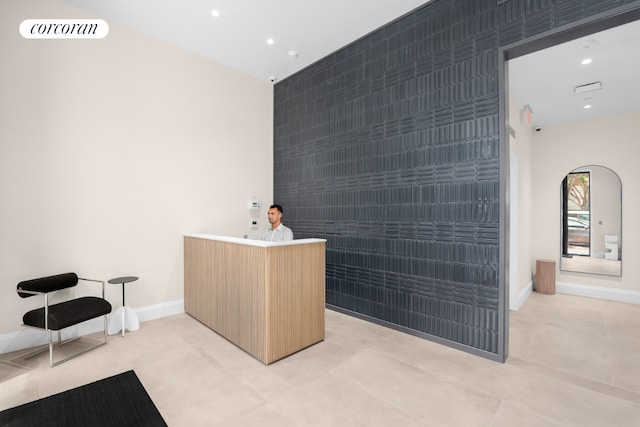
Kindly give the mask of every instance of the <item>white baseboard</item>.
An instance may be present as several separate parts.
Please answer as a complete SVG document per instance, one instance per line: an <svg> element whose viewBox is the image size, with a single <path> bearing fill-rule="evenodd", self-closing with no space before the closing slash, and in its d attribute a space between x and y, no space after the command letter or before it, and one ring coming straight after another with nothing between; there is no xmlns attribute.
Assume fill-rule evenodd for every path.
<svg viewBox="0 0 640 427"><path fill-rule="evenodd" d="M530 281L527 286L521 291L515 300L510 306L509 309L513 311L519 310L524 304L533 291L533 281Z"/></svg>
<svg viewBox="0 0 640 427"><path fill-rule="evenodd" d="M28 328L23 328L22 330L4 334L0 334L0 354L12 352L24 349L47 344L46 334L39 330ZM140 322L143 322L173 315L183 313L184 311L184 300L176 300L163 303L138 308L134 309ZM64 339L80 336L102 331L103 329L103 318L98 318L83 323L77 326L65 329L62 335Z"/></svg>
<svg viewBox="0 0 640 427"><path fill-rule="evenodd" d="M583 285L564 282L556 282L556 292L564 294L587 297L626 303L636 304L640 304L640 292L634 291ZM513 303L509 308L513 311L519 310L524 304L533 291L533 282L530 282L528 286L521 291Z"/></svg>
<svg viewBox="0 0 640 427"><path fill-rule="evenodd" d="M589 286L564 282L556 282L556 292L559 293L580 296L595 298L614 301L635 304L640 304L640 292L612 288L608 288L593 286Z"/></svg>
<svg viewBox="0 0 640 427"><path fill-rule="evenodd" d="M177 300L134 309L140 322L143 322L173 315L184 313L184 300Z"/></svg>

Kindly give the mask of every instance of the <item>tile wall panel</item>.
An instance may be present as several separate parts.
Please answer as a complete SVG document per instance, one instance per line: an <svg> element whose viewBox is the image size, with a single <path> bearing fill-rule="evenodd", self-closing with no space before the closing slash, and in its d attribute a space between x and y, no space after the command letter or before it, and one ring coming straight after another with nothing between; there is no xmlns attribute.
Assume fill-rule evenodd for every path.
<svg viewBox="0 0 640 427"><path fill-rule="evenodd" d="M327 238L326 299L328 304L485 352L499 354L499 229L500 183L498 48L630 2L617 0L510 0L498 6L496 0L435 0L275 85L274 101L274 199L285 207L285 220L299 238L312 237Z"/></svg>

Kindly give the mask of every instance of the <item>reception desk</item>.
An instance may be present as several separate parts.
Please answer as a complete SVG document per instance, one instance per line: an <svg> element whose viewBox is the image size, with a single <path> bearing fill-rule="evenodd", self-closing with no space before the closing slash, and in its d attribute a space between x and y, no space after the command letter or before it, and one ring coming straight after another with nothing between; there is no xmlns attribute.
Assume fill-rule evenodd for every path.
<svg viewBox="0 0 640 427"><path fill-rule="evenodd" d="M285 242L269 242L229 237L198 234L184 235L184 306L187 313L264 363L269 364L323 340L325 336L325 239L302 239Z"/></svg>

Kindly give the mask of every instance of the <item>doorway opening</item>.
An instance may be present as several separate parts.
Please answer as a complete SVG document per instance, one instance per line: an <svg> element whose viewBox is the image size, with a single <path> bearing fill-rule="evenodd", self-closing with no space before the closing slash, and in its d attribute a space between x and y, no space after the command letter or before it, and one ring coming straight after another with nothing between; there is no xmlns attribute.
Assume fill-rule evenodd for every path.
<svg viewBox="0 0 640 427"><path fill-rule="evenodd" d="M504 359L508 357L510 294L515 293L514 300L518 298L520 291L518 283L508 279L518 277L518 273L511 270L519 268L517 254L510 250L510 245L515 244L512 240L510 226L519 221L511 221L511 214L518 211L517 207L513 208L509 205L514 202L510 179L510 154L509 150L510 138L513 132L509 125L509 94L508 61L523 56L560 44L574 40L634 21L640 20L640 0L629 4L618 7L513 44L499 48L499 122L501 126L499 131L500 145L500 189L502 196L500 210L500 290L501 294L500 303L500 328L504 334L501 340L504 346ZM522 260L522 265L531 264L531 259ZM591 215L589 215L589 226L591 226Z"/></svg>

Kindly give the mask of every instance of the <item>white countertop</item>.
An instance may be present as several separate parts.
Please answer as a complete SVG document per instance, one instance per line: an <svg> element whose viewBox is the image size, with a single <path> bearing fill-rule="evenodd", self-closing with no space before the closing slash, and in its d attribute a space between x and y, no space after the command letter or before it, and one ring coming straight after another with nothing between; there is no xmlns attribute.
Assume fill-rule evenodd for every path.
<svg viewBox="0 0 640 427"><path fill-rule="evenodd" d="M212 235L195 233L193 234L185 234L184 237L198 238L201 239L221 241L254 246L266 247L283 246L304 244L326 242L325 239L308 238L306 239L296 239L289 241L284 241L274 242L227 236Z"/></svg>

